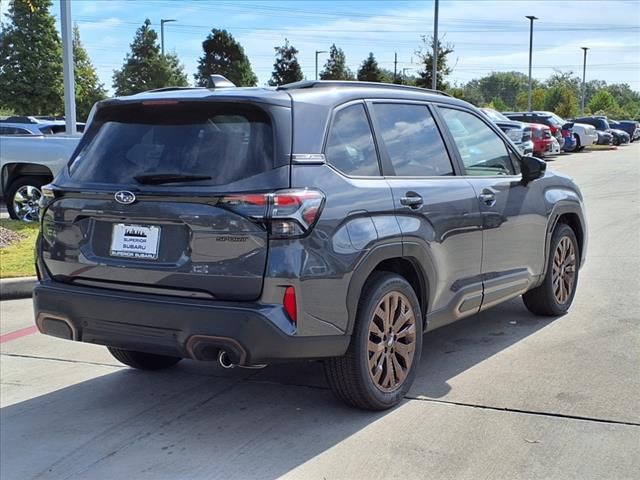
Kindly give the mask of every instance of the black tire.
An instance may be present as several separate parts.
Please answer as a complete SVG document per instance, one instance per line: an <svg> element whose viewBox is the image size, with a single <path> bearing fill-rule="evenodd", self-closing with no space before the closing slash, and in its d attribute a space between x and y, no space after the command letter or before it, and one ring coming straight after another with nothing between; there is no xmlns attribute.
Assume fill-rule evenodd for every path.
<svg viewBox="0 0 640 480"><path fill-rule="evenodd" d="M16 211L14 202L15 196L19 189L26 186L30 186L34 187L40 191L41 187L51 181L50 178L41 176L23 176L17 178L10 183L6 191L5 200L8 212L11 219L18 220L22 220L19 216ZM37 221L37 218L32 218L30 219L23 219L26 221Z"/></svg>
<svg viewBox="0 0 640 480"><path fill-rule="evenodd" d="M572 228L566 224L560 223L556 227L551 239L550 252L545 277L541 285L527 292L523 296L523 301L528 310L537 315L546 316L559 316L565 314L571 306L576 290L579 275L580 257L578 244L576 236ZM566 238L571 242L574 254L574 275L572 285L565 301L559 301L554 288L554 260L561 241ZM561 271L564 272L565 268L564 266ZM560 282L564 281L561 277Z"/></svg>
<svg viewBox="0 0 640 480"><path fill-rule="evenodd" d="M576 141L576 145L573 151L576 152L580 151L583 147L581 145L580 138L578 134L574 134L574 137Z"/></svg>
<svg viewBox="0 0 640 480"><path fill-rule="evenodd" d="M344 356L328 359L324 362L327 380L333 392L340 400L354 407L370 410L384 410L395 406L402 400L414 381L420 358L422 347L422 330L423 318L416 294L410 284L401 276L385 272L376 272L367 282L362 292L350 345ZM408 367L404 379L388 391L383 391L374 381L369 365L369 353L370 327L373 323L376 310L385 297L390 294L405 298L412 309L415 319L415 324L412 362ZM396 362L400 359L389 345L397 346L399 342L392 342L391 338L388 345L386 341L380 341L380 354L378 364L382 380L382 364L390 365L383 360L384 355L393 355ZM393 371L393 379L397 378L395 365ZM387 347L392 350L387 354ZM394 309L394 316L398 312Z"/></svg>
<svg viewBox="0 0 640 480"><path fill-rule="evenodd" d="M165 369L173 366L178 363L181 359L180 357L167 356L129 350L112 347L107 347L110 353L120 362L133 368L145 370L156 370Z"/></svg>

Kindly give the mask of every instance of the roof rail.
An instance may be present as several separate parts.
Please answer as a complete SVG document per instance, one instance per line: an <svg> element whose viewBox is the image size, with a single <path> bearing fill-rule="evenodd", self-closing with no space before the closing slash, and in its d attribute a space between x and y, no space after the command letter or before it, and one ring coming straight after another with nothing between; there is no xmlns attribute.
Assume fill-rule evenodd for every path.
<svg viewBox="0 0 640 480"><path fill-rule="evenodd" d="M172 86L168 87L163 87L146 91L142 93L157 92L173 91L180 90L188 90L198 88L203 88L201 87L194 87L186 86L188 87L180 86Z"/></svg>
<svg viewBox="0 0 640 480"><path fill-rule="evenodd" d="M386 83L376 82L350 81L342 80L302 80L304 81L295 82L279 86L276 90L290 90L329 87L356 87L379 88L390 88L410 90L441 95L451 97L451 95L442 91L412 86Z"/></svg>

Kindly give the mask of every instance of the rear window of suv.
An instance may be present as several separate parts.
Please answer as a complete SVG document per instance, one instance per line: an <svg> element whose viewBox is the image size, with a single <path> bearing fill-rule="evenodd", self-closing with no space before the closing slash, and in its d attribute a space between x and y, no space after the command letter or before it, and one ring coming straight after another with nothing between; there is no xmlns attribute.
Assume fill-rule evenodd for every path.
<svg viewBox="0 0 640 480"><path fill-rule="evenodd" d="M185 175L211 177L197 182L197 184L222 185L253 176L271 170L274 164L273 134L270 120L267 114L259 108L247 105L214 104L202 102L152 105L135 104L105 107L103 111L99 111L83 146L70 165L70 174L75 180L94 183L119 184L135 184L133 177L153 175Z"/></svg>

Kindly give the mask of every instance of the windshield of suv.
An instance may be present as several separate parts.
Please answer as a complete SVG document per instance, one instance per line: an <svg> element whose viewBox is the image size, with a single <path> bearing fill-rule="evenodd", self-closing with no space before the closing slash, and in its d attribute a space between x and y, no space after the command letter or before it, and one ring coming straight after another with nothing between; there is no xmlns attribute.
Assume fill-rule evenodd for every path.
<svg viewBox="0 0 640 480"><path fill-rule="evenodd" d="M562 119L562 118L555 114L551 114L550 117L551 119L555 120L555 125L560 126L562 126L569 122L566 122L568 121Z"/></svg>
<svg viewBox="0 0 640 480"><path fill-rule="evenodd" d="M172 102L172 104L131 104L105 108L99 112L88 134L88 140L69 166L72 178L82 182L125 184L148 183L148 179L162 176L165 181L155 183L193 185L196 178L197 184L222 185L262 173L273 168L273 136L269 118L260 108L244 105L224 105L209 103L184 103Z"/></svg>
<svg viewBox="0 0 640 480"><path fill-rule="evenodd" d="M511 120L501 113L495 110L488 108L483 108L482 111L491 119L495 121L513 121Z"/></svg>
<svg viewBox="0 0 640 480"><path fill-rule="evenodd" d="M556 115L551 115L547 116L549 124L555 127L561 128L566 122L563 122L560 118L555 116Z"/></svg>

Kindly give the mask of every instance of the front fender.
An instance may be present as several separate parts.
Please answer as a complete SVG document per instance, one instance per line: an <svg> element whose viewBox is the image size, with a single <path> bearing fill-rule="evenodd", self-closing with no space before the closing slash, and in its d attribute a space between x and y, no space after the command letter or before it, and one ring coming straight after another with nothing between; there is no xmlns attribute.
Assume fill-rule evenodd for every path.
<svg viewBox="0 0 640 480"><path fill-rule="evenodd" d="M586 258L587 242L588 238L587 227L582 201L577 194L573 198L569 197L557 202L553 204L548 219L545 240L545 261L543 271L538 284L540 284L546 275L549 262L552 235L560 218L564 215L570 214L575 217L581 230L582 242L580 252L580 269L584 264Z"/></svg>

